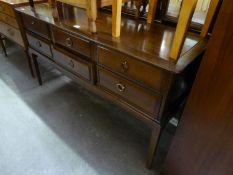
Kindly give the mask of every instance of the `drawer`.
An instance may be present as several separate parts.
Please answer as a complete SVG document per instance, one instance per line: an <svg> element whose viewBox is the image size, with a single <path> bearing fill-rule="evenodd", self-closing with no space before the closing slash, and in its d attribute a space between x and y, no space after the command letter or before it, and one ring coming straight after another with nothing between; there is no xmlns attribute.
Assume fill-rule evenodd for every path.
<svg viewBox="0 0 233 175"><path fill-rule="evenodd" d="M89 41L85 39L75 36L72 35L58 29L54 28L52 28L52 33L54 41L57 44L59 44L65 47L81 54L87 57L90 57L91 53L91 45Z"/></svg>
<svg viewBox="0 0 233 175"><path fill-rule="evenodd" d="M160 95L143 88L109 71L105 70L101 68L98 68L98 79L99 86L105 89L111 93L121 97L122 98L127 102L132 105L140 109L150 115L155 117L158 113L160 106L161 99Z"/></svg>
<svg viewBox="0 0 233 175"><path fill-rule="evenodd" d="M8 15L14 17L15 15L13 8L9 5L4 3L0 2L0 12Z"/></svg>
<svg viewBox="0 0 233 175"><path fill-rule="evenodd" d="M162 87L162 82L166 73L160 69L157 68L137 60L131 57L126 55L119 52L111 51L108 49L102 47L98 47L98 63L106 67L110 68L111 71L114 71L122 74L135 80L136 81L140 82L142 84L146 84L156 90L160 91Z"/></svg>
<svg viewBox="0 0 233 175"><path fill-rule="evenodd" d="M0 21L4 22L16 28L19 28L18 24L16 20L16 19L3 13L0 13Z"/></svg>
<svg viewBox="0 0 233 175"><path fill-rule="evenodd" d="M83 60L72 54L68 54L68 53L60 49L53 49L53 55L54 61L68 70L72 72L81 78L86 80L91 81L91 72L92 72L91 68L92 68L91 64Z"/></svg>
<svg viewBox="0 0 233 175"><path fill-rule="evenodd" d="M35 33L47 39L51 38L49 36L49 34L48 25L44 22L30 16L26 15L22 15L22 19L23 19L24 26L27 30Z"/></svg>
<svg viewBox="0 0 233 175"><path fill-rule="evenodd" d="M51 48L49 44L39 39L38 39L27 33L28 34L26 34L29 45L36 50L44 54L49 57L52 57Z"/></svg>
<svg viewBox="0 0 233 175"><path fill-rule="evenodd" d="M7 37L8 38L17 43L23 47L24 47L24 43L20 32L18 29L16 29L13 27L2 22L0 22L0 33L1 33Z"/></svg>

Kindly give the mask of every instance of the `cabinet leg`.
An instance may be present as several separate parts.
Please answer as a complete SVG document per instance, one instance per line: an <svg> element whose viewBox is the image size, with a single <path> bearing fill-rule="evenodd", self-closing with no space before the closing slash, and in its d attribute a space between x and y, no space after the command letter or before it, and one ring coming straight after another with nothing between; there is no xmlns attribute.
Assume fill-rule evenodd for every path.
<svg viewBox="0 0 233 175"><path fill-rule="evenodd" d="M33 54L32 53L32 58L35 68L36 75L38 80L39 85L41 86L42 85L42 81L40 72L39 67L37 60L37 56Z"/></svg>
<svg viewBox="0 0 233 175"><path fill-rule="evenodd" d="M32 77L35 78L34 72L33 69L32 62L31 58L26 50L23 52L25 52L27 59L30 72Z"/></svg>
<svg viewBox="0 0 233 175"><path fill-rule="evenodd" d="M6 48L4 44L2 36L0 36L0 43L3 50L5 56L7 56Z"/></svg>
<svg viewBox="0 0 233 175"><path fill-rule="evenodd" d="M151 169L154 158L158 143L159 143L159 139L161 130L160 126L156 125L155 124L152 128L150 140L148 152L146 164L146 167L149 169Z"/></svg>

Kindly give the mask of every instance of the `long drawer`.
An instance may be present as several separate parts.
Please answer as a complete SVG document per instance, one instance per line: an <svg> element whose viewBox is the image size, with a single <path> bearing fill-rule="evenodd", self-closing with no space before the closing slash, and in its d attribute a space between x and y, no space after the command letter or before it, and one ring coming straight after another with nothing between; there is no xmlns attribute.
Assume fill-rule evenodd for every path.
<svg viewBox="0 0 233 175"><path fill-rule="evenodd" d="M16 29L13 27L2 22L0 22L0 33L1 33L10 39L17 43L23 47L24 47L24 43L20 32L18 29Z"/></svg>
<svg viewBox="0 0 233 175"><path fill-rule="evenodd" d="M22 15L22 19L23 19L24 26L27 30L35 33L47 39L50 39L49 31L48 26L45 22L38 20L30 16L26 15Z"/></svg>
<svg viewBox="0 0 233 175"><path fill-rule="evenodd" d="M59 50L55 48L53 50L53 57L54 61L68 70L72 72L78 76L79 77L86 80L90 81L93 79L91 75L92 75L92 64L85 61L75 55L71 54L69 54L65 51L60 49Z"/></svg>
<svg viewBox="0 0 233 175"><path fill-rule="evenodd" d="M16 28L19 28L18 24L15 18L14 18L10 16L0 12L0 21L1 21L10 25Z"/></svg>
<svg viewBox="0 0 233 175"><path fill-rule="evenodd" d="M8 15L14 17L15 15L13 8L9 5L5 3L1 2L0 3L0 12Z"/></svg>
<svg viewBox="0 0 233 175"><path fill-rule="evenodd" d="M58 29L53 27L51 30L52 30L52 32L53 38L55 43L61 45L65 47L81 54L89 58L91 54L91 45L89 41L85 39L81 38L77 36L74 36Z"/></svg>
<svg viewBox="0 0 233 175"><path fill-rule="evenodd" d="M98 46L98 63L108 68L112 71L117 72L133 79L136 81L142 83L140 84L145 84L149 86L158 91L160 91L162 87L163 79L164 81L164 76L167 76L165 72L160 69L142 62L135 59L127 55L123 54L119 52L109 50L109 49Z"/></svg>
<svg viewBox="0 0 233 175"><path fill-rule="evenodd" d="M114 94L121 97L122 98L130 104L137 107L151 116L156 117L158 113L161 101L161 99L160 95L143 88L111 72L101 68L98 68L98 83L100 87L105 89L112 94Z"/></svg>
<svg viewBox="0 0 233 175"><path fill-rule="evenodd" d="M27 33L28 34L26 34L29 45L33 48L41 53L42 53L49 57L52 57L51 48L49 44L44 41L43 41L40 39L36 38L31 35Z"/></svg>

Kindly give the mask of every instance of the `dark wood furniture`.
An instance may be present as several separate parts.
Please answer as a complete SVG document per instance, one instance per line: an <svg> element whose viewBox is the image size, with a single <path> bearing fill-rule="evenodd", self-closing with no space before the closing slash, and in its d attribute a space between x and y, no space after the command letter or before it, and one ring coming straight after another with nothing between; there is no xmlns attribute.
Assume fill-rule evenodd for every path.
<svg viewBox="0 0 233 175"><path fill-rule="evenodd" d="M230 0L223 0L222 8L221 9L208 46L190 96L186 107L172 144L165 162L164 167L163 174L168 175L233 175L233 50L232 52L233 44L233 2Z"/></svg>
<svg viewBox="0 0 233 175"><path fill-rule="evenodd" d="M58 4L58 9L54 9L45 4L40 4L31 9L28 5L17 9L18 12L21 16L26 33L28 44L28 51L34 62L36 73L40 84L42 84L42 79L37 59L47 59L56 67L67 75L81 84L90 90L118 104L132 113L147 124L151 129L151 136L148 153L147 162L147 167L151 167L152 162L160 134L168 119L171 110L185 93L190 85L190 76L193 72L197 61L197 57L204 51L206 44L206 40L193 33L189 33L185 41L181 55L177 62L169 58L169 54L175 30L174 28L159 24L152 24L148 26L146 21L142 21L123 18L121 27L122 35L118 38L113 38L111 28L111 14L99 12L96 22L97 34L92 34L89 27L89 21L84 10L64 4Z"/></svg>
<svg viewBox="0 0 233 175"><path fill-rule="evenodd" d="M26 0L0 0L0 33L11 40L23 47L25 47L24 44L23 37L22 37L20 29L21 21L19 21L15 13L14 8L21 6L23 6L28 4L28 1ZM37 0L34 2L39 3L37 2L42 2L42 0Z"/></svg>
<svg viewBox="0 0 233 175"><path fill-rule="evenodd" d="M5 44L3 42L3 38L5 39L7 38L21 46L24 49L28 59L28 62L31 74L34 78L32 67L29 56L28 57L27 46L27 42L25 37L24 36L23 32L22 23L19 17L15 12L14 8L15 8L26 5L28 4L28 0L0 0L0 43L4 52L5 56L7 56L7 52ZM45 0L35 0L35 3L47 2Z"/></svg>

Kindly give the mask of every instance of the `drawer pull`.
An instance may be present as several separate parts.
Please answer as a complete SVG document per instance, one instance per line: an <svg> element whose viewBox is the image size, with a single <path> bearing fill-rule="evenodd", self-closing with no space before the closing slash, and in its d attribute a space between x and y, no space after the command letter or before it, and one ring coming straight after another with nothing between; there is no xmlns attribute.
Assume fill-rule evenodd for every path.
<svg viewBox="0 0 233 175"><path fill-rule="evenodd" d="M73 45L73 43L70 37L69 36L66 40L66 46L68 47L72 47Z"/></svg>
<svg viewBox="0 0 233 175"><path fill-rule="evenodd" d="M67 64L71 67L74 68L74 63L71 59L70 62Z"/></svg>
<svg viewBox="0 0 233 175"><path fill-rule="evenodd" d="M121 63L121 67L123 72L125 72L129 70L129 66L127 62L128 61L125 61Z"/></svg>
<svg viewBox="0 0 233 175"><path fill-rule="evenodd" d="M37 47L41 47L42 45L40 41L37 41L36 44Z"/></svg>
<svg viewBox="0 0 233 175"><path fill-rule="evenodd" d="M36 23L33 21L32 20L31 25L34 25Z"/></svg>
<svg viewBox="0 0 233 175"><path fill-rule="evenodd" d="M125 88L126 88L123 84L119 83L117 83L116 86L118 91L123 92L124 92Z"/></svg>

